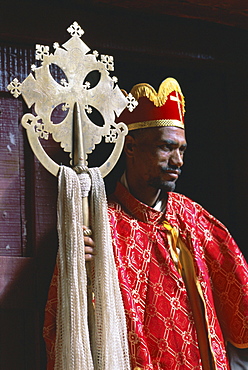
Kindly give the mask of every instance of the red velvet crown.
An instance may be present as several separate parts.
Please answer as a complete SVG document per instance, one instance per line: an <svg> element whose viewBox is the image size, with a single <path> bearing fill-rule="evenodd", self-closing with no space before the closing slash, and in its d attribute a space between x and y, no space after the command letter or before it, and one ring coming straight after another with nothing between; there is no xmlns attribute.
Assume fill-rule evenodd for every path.
<svg viewBox="0 0 248 370"><path fill-rule="evenodd" d="M125 109L118 119L119 123L121 121L127 124L129 131L141 128L169 126L179 127L184 129L184 124L185 104L183 95L180 87L177 81L172 78L166 78L161 84L157 93L153 87L145 83L138 84L133 87L130 93L138 102L138 106L131 112Z"/></svg>

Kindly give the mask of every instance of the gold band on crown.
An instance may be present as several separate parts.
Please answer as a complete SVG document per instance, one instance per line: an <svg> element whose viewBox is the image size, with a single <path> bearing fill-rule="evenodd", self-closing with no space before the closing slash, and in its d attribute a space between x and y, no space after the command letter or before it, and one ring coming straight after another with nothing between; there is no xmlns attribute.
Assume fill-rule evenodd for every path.
<svg viewBox="0 0 248 370"><path fill-rule="evenodd" d="M139 122L132 123L128 125L128 129L129 131L143 128L156 127L178 127L184 129L184 123L178 120L165 119L161 119L163 120L154 120Z"/></svg>

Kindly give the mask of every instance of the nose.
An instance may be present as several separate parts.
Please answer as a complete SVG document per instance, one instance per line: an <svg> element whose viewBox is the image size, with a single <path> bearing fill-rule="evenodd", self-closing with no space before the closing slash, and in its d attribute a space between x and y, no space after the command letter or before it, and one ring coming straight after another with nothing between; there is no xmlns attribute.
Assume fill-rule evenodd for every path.
<svg viewBox="0 0 248 370"><path fill-rule="evenodd" d="M179 149L175 149L171 154L170 159L170 164L178 167L179 169L183 164L183 154Z"/></svg>

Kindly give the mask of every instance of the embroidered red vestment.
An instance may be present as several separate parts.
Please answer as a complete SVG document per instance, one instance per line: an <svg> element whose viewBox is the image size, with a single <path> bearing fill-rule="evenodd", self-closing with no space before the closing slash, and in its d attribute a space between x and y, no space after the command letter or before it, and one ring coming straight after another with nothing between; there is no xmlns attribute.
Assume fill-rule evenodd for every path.
<svg viewBox="0 0 248 370"><path fill-rule="evenodd" d="M215 369L229 370L225 347L226 340L241 348L248 348L248 288L247 265L234 241L224 226L200 206L182 195L168 192L168 200L165 215L137 201L122 185L118 183L116 191L109 204L109 213L115 258L125 308L132 369L152 370L171 369L179 370L202 369L195 324L184 282L171 257L168 246L167 232L163 224L165 220L178 229L181 238L192 255L196 277L196 282L200 287L205 314L208 337ZM53 345L55 337L56 289L56 271L49 292L44 329L44 336L47 346L50 369L53 369Z"/></svg>

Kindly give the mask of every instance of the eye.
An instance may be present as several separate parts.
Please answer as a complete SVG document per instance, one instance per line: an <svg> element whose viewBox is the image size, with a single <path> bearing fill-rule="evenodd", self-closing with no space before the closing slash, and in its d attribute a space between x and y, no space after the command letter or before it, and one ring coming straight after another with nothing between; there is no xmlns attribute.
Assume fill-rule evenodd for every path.
<svg viewBox="0 0 248 370"><path fill-rule="evenodd" d="M169 147L171 146L167 144L162 144L164 145L159 145L158 148L165 152L171 151L173 149Z"/></svg>
<svg viewBox="0 0 248 370"><path fill-rule="evenodd" d="M187 147L185 146L181 146L179 149L181 154L184 154L186 150Z"/></svg>

